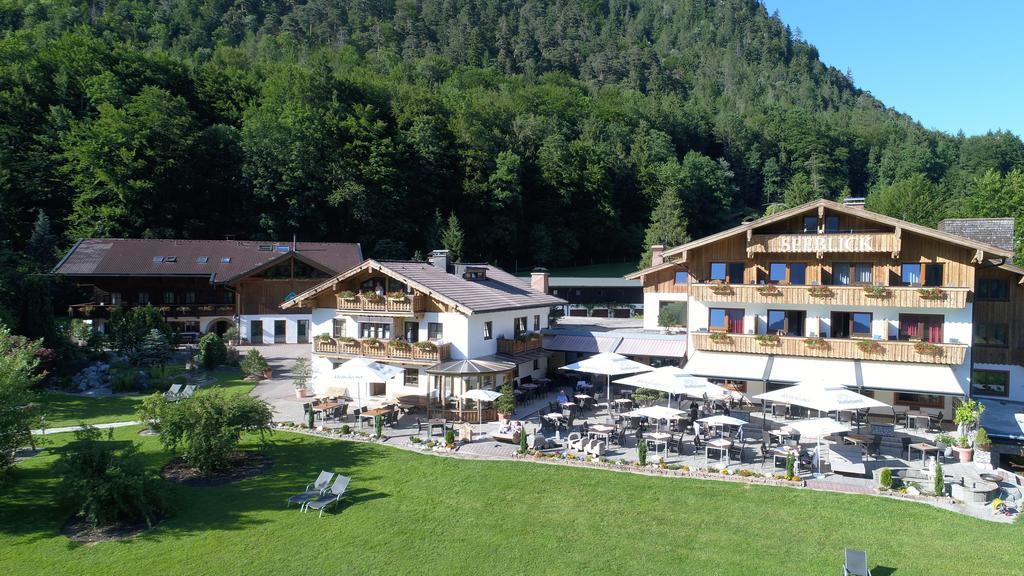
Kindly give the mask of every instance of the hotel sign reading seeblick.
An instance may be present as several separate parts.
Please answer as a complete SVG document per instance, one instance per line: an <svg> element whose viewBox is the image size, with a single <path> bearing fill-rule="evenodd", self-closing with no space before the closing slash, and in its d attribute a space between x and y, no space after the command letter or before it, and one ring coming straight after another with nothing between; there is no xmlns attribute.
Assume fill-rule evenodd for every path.
<svg viewBox="0 0 1024 576"><path fill-rule="evenodd" d="M809 252L813 253L834 252L875 252L873 235L810 235L804 236L786 235L778 238L775 244L778 252L791 252L798 253Z"/></svg>

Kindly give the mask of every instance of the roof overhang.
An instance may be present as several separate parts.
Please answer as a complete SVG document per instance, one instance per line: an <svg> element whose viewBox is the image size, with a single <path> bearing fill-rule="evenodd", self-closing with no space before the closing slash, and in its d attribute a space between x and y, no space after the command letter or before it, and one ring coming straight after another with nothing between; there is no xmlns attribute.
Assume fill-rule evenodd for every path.
<svg viewBox="0 0 1024 576"><path fill-rule="evenodd" d="M666 261L661 264L636 271L622 277L628 280L638 280L649 274L675 267L683 266L683 263L675 261Z"/></svg>

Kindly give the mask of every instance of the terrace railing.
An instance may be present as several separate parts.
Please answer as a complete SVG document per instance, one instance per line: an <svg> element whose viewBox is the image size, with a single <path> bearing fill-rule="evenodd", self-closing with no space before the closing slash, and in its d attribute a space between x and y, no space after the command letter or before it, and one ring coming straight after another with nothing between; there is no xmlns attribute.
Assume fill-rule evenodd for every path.
<svg viewBox="0 0 1024 576"><path fill-rule="evenodd" d="M432 343L410 343L370 339L321 339L314 340L313 349L316 354L339 356L362 356L371 358L403 360L434 363L449 360L451 351L449 343L436 344Z"/></svg>

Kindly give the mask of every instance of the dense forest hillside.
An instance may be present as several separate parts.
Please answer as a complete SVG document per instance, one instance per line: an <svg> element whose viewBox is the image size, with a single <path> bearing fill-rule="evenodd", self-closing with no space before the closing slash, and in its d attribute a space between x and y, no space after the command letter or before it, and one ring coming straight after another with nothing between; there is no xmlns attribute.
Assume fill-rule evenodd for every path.
<svg viewBox="0 0 1024 576"><path fill-rule="evenodd" d="M45 270L57 252L82 236L220 237L360 241L370 256L409 257L439 245L461 227L464 259L485 259L510 268L639 259L645 243L701 236L773 209L821 197L865 195L876 210L928 224L948 215L1024 215L1024 144L1008 132L968 138L929 131L857 88L852 77L821 62L814 47L754 0L443 0L435 2L412 0L88 0L3 0L0 4L0 249L0 319L18 324L26 273Z"/></svg>

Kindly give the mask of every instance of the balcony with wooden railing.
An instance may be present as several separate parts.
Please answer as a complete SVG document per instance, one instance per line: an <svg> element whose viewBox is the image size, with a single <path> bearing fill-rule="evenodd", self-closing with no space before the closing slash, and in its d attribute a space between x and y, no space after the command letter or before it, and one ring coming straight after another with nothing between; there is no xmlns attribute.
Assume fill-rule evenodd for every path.
<svg viewBox="0 0 1024 576"><path fill-rule="evenodd" d="M898 286L777 285L771 284L750 285L702 283L690 285L691 299L707 302L810 305L888 307L962 309L966 307L970 288L929 288Z"/></svg>
<svg viewBox="0 0 1024 576"><path fill-rule="evenodd" d="M313 349L315 353L323 355L353 357L360 356L372 358L396 360L421 363L433 363L450 360L450 343L437 344L428 342L412 343L372 339L350 339L340 340L319 338L314 340Z"/></svg>
<svg viewBox="0 0 1024 576"><path fill-rule="evenodd" d="M716 332L708 333L693 333L694 346L696 350L824 358L959 365L964 362L967 346L959 344L936 344L908 341L795 337L785 336L738 334Z"/></svg>
<svg viewBox="0 0 1024 576"><path fill-rule="evenodd" d="M346 292L336 295L337 309L341 311L357 312L361 314L378 315L411 316L424 311L426 307L427 297L419 293L411 294L394 294L380 295L370 292L357 293Z"/></svg>
<svg viewBox="0 0 1024 576"><path fill-rule="evenodd" d="M192 317L197 318L203 316L232 316L235 312L235 304L210 304L153 304L151 306L166 317ZM116 305L106 304L83 303L69 306L68 313L70 317L86 319L100 319L109 318L114 311L118 309L124 310L145 305L124 303Z"/></svg>
<svg viewBox="0 0 1024 576"><path fill-rule="evenodd" d="M542 347L542 339L538 333L531 333L523 337L511 339L500 337L497 340L497 345L498 353L512 355L521 353Z"/></svg>

